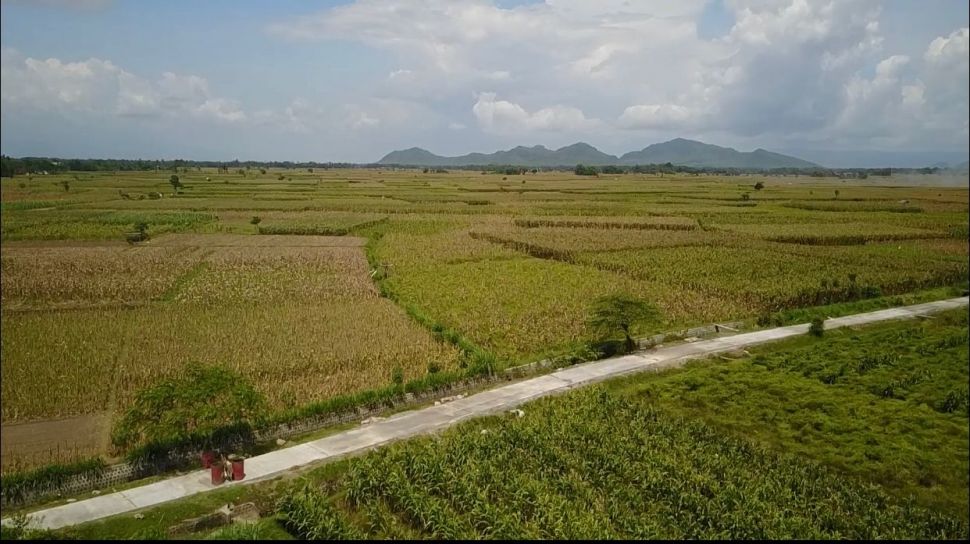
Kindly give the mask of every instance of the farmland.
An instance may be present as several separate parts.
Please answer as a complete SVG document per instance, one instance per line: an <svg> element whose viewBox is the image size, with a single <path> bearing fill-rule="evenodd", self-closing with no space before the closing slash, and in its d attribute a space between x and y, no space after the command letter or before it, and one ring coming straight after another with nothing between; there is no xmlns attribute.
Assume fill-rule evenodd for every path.
<svg viewBox="0 0 970 544"><path fill-rule="evenodd" d="M830 340L804 338L756 350L754 356L728 362L699 362L677 371L622 379L597 388L525 405L525 417L487 417L434 437L412 440L353 461L334 493L312 486L291 493L280 502L284 525L298 536L324 538L342 536L464 538L960 538L966 536L968 450L967 417L967 315L962 310L928 323L879 325L862 331L837 331Z"/></svg>
<svg viewBox="0 0 970 544"><path fill-rule="evenodd" d="M625 293L656 305L659 315L634 325L634 334L645 335L691 325L760 318L780 311L915 293L925 289L965 288L968 276L967 213L970 202L967 188L892 184L892 179L847 183L803 177L656 175L633 174L590 178L559 172L507 176L473 171L431 174L410 170L242 170L230 173L192 169L178 172L185 187L173 195L169 172L79 173L2 179L0 186L0 222L3 318L3 426L70 416L117 414L130 404L136 391L178 372L188 361L221 362L251 381L277 411L390 384L398 368L407 382L438 370L459 371L466 365L461 346L436 333L443 330L493 357L498 368L550 356L582 352L596 337L586 324L591 305L600 296ZM124 237L138 222L147 223L151 240L134 247ZM20 465L4 451L4 467Z"/></svg>
<svg viewBox="0 0 970 544"><path fill-rule="evenodd" d="M302 478L234 488L234 501L255 500L266 516L264 529L275 535L281 529L301 539L402 538L689 538L764 539L770 538L963 539L967 537L968 488L967 315L962 308L919 322L907 321L828 331L823 338L800 337L739 354L691 363L681 369L631 376L523 405L521 411L474 419L433 436L412 439L310 471ZM173 518L202 510L188 502L156 508L139 521L123 516L64 531L66 535L128 537L133 531L164 530Z"/></svg>

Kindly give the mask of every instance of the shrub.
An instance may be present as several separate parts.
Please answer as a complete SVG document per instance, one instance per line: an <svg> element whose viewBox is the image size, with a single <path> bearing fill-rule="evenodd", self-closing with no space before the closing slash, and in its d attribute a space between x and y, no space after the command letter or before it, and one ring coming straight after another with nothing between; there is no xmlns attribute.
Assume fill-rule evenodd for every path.
<svg viewBox="0 0 970 544"><path fill-rule="evenodd" d="M181 442L204 433L210 433L220 428L240 423L253 423L261 420L265 406L264 400L254 387L238 374L223 366L208 366L193 362L187 365L183 374L163 381L138 393L132 407L128 409L112 430L112 441L117 447L126 448L154 443Z"/></svg>
<svg viewBox="0 0 970 544"><path fill-rule="evenodd" d="M823 336L824 330L824 319L817 317L812 320L809 328L809 332L812 336L819 337Z"/></svg>
<svg viewBox="0 0 970 544"><path fill-rule="evenodd" d="M601 297L595 302L592 314L588 322L590 328L605 336L618 332L623 332L626 350L631 351L636 348L636 344L631 335L631 327L639 322L655 319L659 314L658 310L650 304L623 294Z"/></svg>
<svg viewBox="0 0 970 544"><path fill-rule="evenodd" d="M404 381L404 376L402 368L400 366L396 366L392 371L392 374L391 378L392 382L396 385L403 385Z"/></svg>
<svg viewBox="0 0 970 544"><path fill-rule="evenodd" d="M869 285L862 288L862 298L876 298L882 296L882 293L880 288L876 286Z"/></svg>

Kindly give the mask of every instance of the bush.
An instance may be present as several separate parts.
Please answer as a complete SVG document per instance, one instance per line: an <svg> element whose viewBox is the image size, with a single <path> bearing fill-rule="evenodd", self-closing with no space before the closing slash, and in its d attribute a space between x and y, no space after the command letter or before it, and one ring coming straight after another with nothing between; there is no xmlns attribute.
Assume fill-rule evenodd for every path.
<svg viewBox="0 0 970 544"><path fill-rule="evenodd" d="M601 334L603 339L619 332L623 334L626 350L631 351L637 348L631 334L631 328L641 322L656 320L659 316L659 312L653 305L626 295L619 294L602 297L595 302L588 323L589 328Z"/></svg>
<svg viewBox="0 0 970 544"><path fill-rule="evenodd" d="M404 376L402 368L400 366L396 366L392 371L392 374L391 378L393 383L398 386L403 385L404 381Z"/></svg>
<svg viewBox="0 0 970 544"><path fill-rule="evenodd" d="M230 369L220 366L207 366L194 362L187 365L183 374L163 381L138 393L133 405L116 424L112 432L112 443L121 448L158 444L183 442L225 427L241 423L250 424L261 420L265 406L265 401L252 385Z"/></svg>
<svg viewBox="0 0 970 544"><path fill-rule="evenodd" d="M819 337L823 336L824 330L824 319L817 317L813 318L809 328L809 332L812 336Z"/></svg>
<svg viewBox="0 0 970 544"><path fill-rule="evenodd" d="M865 286L862 290L862 294L863 298L876 298L882 296L882 293L880 288L876 286L868 285L870 286Z"/></svg>

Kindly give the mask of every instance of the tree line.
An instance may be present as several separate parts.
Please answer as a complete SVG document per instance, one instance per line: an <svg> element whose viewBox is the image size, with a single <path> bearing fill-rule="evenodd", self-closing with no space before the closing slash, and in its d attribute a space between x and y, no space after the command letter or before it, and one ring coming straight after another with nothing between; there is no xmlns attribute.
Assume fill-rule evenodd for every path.
<svg viewBox="0 0 970 544"><path fill-rule="evenodd" d="M0 176L7 177L18 175L75 171L99 172L104 171L139 171L160 170L178 172L192 169L213 168L223 171L259 168L307 169L362 168L391 168L414 169L413 165L392 165L371 163L264 161L199 161L179 159L168 160L120 159L68 159L45 157L20 157L0 156ZM628 173L651 174L679 173L683 174L738 175L753 173L762 174L865 179L869 176L890 176L895 173L918 174L937 174L941 168L847 168L833 169L820 167L759 169L708 167L693 167L669 163L626 166L608 165L596 167L591 165L528 167L517 165L474 165L448 166L452 170L479 170L483 173L498 173L509 175L535 174L541 171L553 171L572 170L579 175L618 174ZM445 172L439 168L428 170L424 171Z"/></svg>

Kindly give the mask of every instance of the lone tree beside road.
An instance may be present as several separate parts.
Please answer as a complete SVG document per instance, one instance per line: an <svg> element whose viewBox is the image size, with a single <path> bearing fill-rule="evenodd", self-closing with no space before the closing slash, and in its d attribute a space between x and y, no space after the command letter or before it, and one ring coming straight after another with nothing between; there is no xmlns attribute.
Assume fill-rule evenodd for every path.
<svg viewBox="0 0 970 544"><path fill-rule="evenodd" d="M193 439L203 440L212 433L228 427L246 426L250 428L259 421L264 413L265 401L258 391L238 374L223 366L209 366L198 363L189 363L182 374L165 380L138 393L133 404L116 424L112 432L112 442L119 448L129 448L154 443L177 443Z"/></svg>
<svg viewBox="0 0 970 544"><path fill-rule="evenodd" d="M624 345L627 351L631 351L636 348L636 344L631 335L631 328L635 323L657 319L660 314L656 307L648 303L623 294L617 294L599 298L594 304L593 312L588 321L589 327L606 337L614 334L619 331L624 334Z"/></svg>

